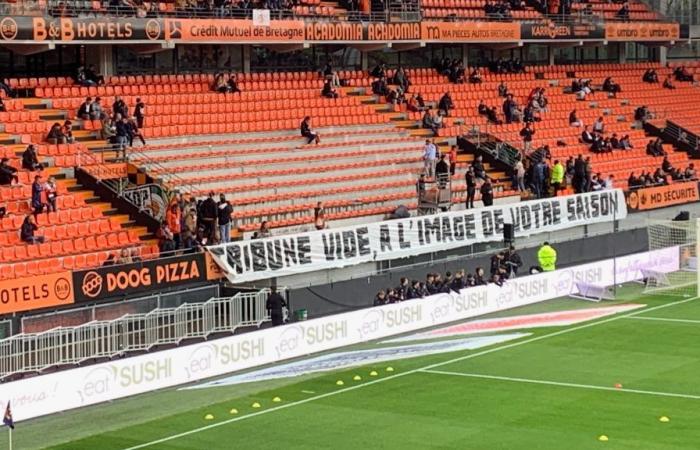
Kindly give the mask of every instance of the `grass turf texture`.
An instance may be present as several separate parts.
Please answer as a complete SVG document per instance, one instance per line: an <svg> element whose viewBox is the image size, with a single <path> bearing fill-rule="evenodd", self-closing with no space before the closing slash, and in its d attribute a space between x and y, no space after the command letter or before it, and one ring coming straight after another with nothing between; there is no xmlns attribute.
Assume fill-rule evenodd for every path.
<svg viewBox="0 0 700 450"><path fill-rule="evenodd" d="M147 447L155 449L227 449L241 447L261 449L356 448L517 449L697 449L700 438L700 385L697 381L700 370L700 323L632 319L623 314L569 327L533 329L530 337L478 350L436 355L306 377L186 391L171 389L17 424L14 439L16 449L50 448L71 450L124 449L207 426L211 428ZM700 300L685 301L676 298L641 296L637 286L627 286L619 294L620 301L636 300L649 306L631 313L639 317L671 318L700 321ZM559 300L508 312L517 314L595 306L583 301ZM671 418L668 424L658 421L663 415ZM609 436L609 442L598 441L600 435ZM664 393L680 394L687 397L670 397ZM362 381L352 381L355 374L361 375ZM649 391L654 394L633 392L627 390ZM379 372L375 378L369 375L372 370ZM669 306L647 312L658 305ZM256 401L262 405L256 409L251 406ZM0 437L0 448L8 443ZM282 402L271 401L278 395Z"/></svg>

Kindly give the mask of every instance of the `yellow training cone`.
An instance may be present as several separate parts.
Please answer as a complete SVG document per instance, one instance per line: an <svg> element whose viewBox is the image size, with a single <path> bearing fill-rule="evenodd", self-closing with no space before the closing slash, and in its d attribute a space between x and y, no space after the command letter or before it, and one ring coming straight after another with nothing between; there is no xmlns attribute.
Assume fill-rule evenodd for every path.
<svg viewBox="0 0 700 450"><path fill-rule="evenodd" d="M254 402L252 405L252 408L260 408L261 406L262 405L258 402Z"/></svg>
<svg viewBox="0 0 700 450"><path fill-rule="evenodd" d="M275 397L271 400L276 403L281 402L281 398L279 397Z"/></svg>
<svg viewBox="0 0 700 450"><path fill-rule="evenodd" d="M362 380L361 376L357 375L356 374L353 378L354 381L358 381Z"/></svg>
<svg viewBox="0 0 700 450"><path fill-rule="evenodd" d="M204 419L207 420L213 420L214 418L215 417L211 414L206 414L208 415L205 415Z"/></svg>
<svg viewBox="0 0 700 450"><path fill-rule="evenodd" d="M234 408L233 408L228 412L233 415L238 414L238 410Z"/></svg>
<svg viewBox="0 0 700 450"><path fill-rule="evenodd" d="M375 370L371 371L369 375L374 377L375 376L379 375L378 374L377 371L373 371Z"/></svg>
<svg viewBox="0 0 700 450"><path fill-rule="evenodd" d="M669 422L670 420L667 416L663 416L659 418L659 421L665 423Z"/></svg>
<svg viewBox="0 0 700 450"><path fill-rule="evenodd" d="M607 442L609 440L608 436L604 435L600 435L602 436L599 436L598 440L602 442Z"/></svg>
<svg viewBox="0 0 700 450"><path fill-rule="evenodd" d="M391 367L387 367L386 370L388 372L393 372L394 370L394 368L390 366Z"/></svg>
<svg viewBox="0 0 700 450"><path fill-rule="evenodd" d="M339 381L336 381L336 385L341 386L345 385L343 384L345 383L341 380L337 380Z"/></svg>

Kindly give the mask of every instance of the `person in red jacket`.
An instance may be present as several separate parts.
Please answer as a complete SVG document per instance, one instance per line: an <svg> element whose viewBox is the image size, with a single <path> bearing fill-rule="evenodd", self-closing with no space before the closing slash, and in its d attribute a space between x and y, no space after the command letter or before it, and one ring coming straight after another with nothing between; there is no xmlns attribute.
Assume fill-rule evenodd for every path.
<svg viewBox="0 0 700 450"><path fill-rule="evenodd" d="M176 249L180 247L181 220L181 213L178 203L172 203L169 207L166 213L166 222L170 231L172 234Z"/></svg>

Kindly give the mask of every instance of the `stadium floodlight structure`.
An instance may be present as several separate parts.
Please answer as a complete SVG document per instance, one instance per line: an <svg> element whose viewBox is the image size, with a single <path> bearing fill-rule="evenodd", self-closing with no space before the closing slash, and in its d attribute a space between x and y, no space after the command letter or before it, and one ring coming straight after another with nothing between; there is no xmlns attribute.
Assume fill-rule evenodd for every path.
<svg viewBox="0 0 700 450"><path fill-rule="evenodd" d="M645 286L644 293L649 293L676 296L693 297L700 293L700 279L697 268L697 256L700 252L698 248L699 243L698 234L700 230L698 224L699 218L690 220L649 220L647 224L649 247L650 251L667 248L675 248L678 252L678 270L670 272L659 270L652 265L641 270Z"/></svg>

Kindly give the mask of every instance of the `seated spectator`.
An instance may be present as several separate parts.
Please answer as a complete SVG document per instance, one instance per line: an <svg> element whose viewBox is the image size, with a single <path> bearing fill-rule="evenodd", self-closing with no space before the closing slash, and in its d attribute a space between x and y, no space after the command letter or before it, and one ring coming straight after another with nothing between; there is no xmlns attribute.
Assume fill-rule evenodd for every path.
<svg viewBox="0 0 700 450"><path fill-rule="evenodd" d="M386 65L382 63L378 63L372 70L369 74L373 77L376 78L385 78L386 76Z"/></svg>
<svg viewBox="0 0 700 450"><path fill-rule="evenodd" d="M652 183L656 185L665 185L669 184L668 182L668 178L666 174L663 170L659 168L658 167L652 176Z"/></svg>
<svg viewBox="0 0 700 450"><path fill-rule="evenodd" d="M333 88L330 80L326 80L324 83L321 94L324 97L334 99L339 97L339 95L337 91Z"/></svg>
<svg viewBox="0 0 700 450"><path fill-rule="evenodd" d="M380 77L371 84L373 94L384 96L388 95L389 91L388 86L384 77Z"/></svg>
<svg viewBox="0 0 700 450"><path fill-rule="evenodd" d="M0 89L4 92L7 97L13 97L15 96L15 92L11 89L8 82L6 78L0 78Z"/></svg>
<svg viewBox="0 0 700 450"><path fill-rule="evenodd" d="M684 66L679 66L674 69L673 74L674 75L676 80L678 81L685 82L691 82L695 81L693 75L688 72Z"/></svg>
<svg viewBox="0 0 700 450"><path fill-rule="evenodd" d="M38 154L36 148L33 144L30 144L25 150L22 154L22 168L30 171L43 170L44 166L39 162L38 158Z"/></svg>
<svg viewBox="0 0 700 450"><path fill-rule="evenodd" d="M253 238L254 239L260 239L269 237L272 235L268 225L268 221L263 221L260 226L259 230L254 233Z"/></svg>
<svg viewBox="0 0 700 450"><path fill-rule="evenodd" d="M620 149L620 141L618 137L617 133L613 133L609 140L609 143L612 150Z"/></svg>
<svg viewBox="0 0 700 450"><path fill-rule="evenodd" d="M66 120L63 125L62 127L62 131L65 141L65 143L71 144L75 142L75 139L72 133L72 123L70 120Z"/></svg>
<svg viewBox="0 0 700 450"><path fill-rule="evenodd" d="M116 260L116 264L120 265L125 264L132 264L133 260L129 249L125 247L120 250L119 256Z"/></svg>
<svg viewBox="0 0 700 450"><path fill-rule="evenodd" d="M438 110L442 112L444 116L450 116L449 111L455 108L454 103L449 92L446 92L440 99L438 105Z"/></svg>
<svg viewBox="0 0 700 450"><path fill-rule="evenodd" d="M662 161L661 170L666 174L670 174L673 170L674 168L671 162L669 161L668 156L664 156L663 160Z"/></svg>
<svg viewBox="0 0 700 450"><path fill-rule="evenodd" d="M414 94L410 98L407 103L407 109L412 112L421 112L426 110L427 109L424 104L421 106L418 101L418 95Z"/></svg>
<svg viewBox="0 0 700 450"><path fill-rule="evenodd" d="M21 241L30 244L40 244L45 242L44 236L38 236L35 234L38 230L35 217L32 215L27 215L24 220L21 226L20 235Z"/></svg>
<svg viewBox="0 0 700 450"><path fill-rule="evenodd" d="M164 253L171 252L177 249L176 246L173 232L171 231L167 221L163 221L160 227L156 233L156 237L158 238L158 244L161 254Z"/></svg>
<svg viewBox="0 0 700 450"><path fill-rule="evenodd" d="M83 103L80 106L77 112L77 117L81 119L86 120L90 119L91 109L92 103L92 99L91 97L87 97Z"/></svg>
<svg viewBox="0 0 700 450"><path fill-rule="evenodd" d="M577 117L577 113L576 109L573 109L569 115L569 122L570 126L575 127L581 127L583 126L583 122Z"/></svg>
<svg viewBox="0 0 700 450"><path fill-rule="evenodd" d="M81 86L85 87L96 86L96 83L92 80L88 79L84 66L78 66L75 77L75 82Z"/></svg>
<svg viewBox="0 0 700 450"><path fill-rule="evenodd" d="M572 93L577 93L582 90L583 86L581 79L573 79L571 85L571 89Z"/></svg>
<svg viewBox="0 0 700 450"><path fill-rule="evenodd" d="M323 202L317 202L314 211L314 225L317 230L324 230L328 227L328 223L326 221L326 208L323 207Z"/></svg>
<svg viewBox="0 0 700 450"><path fill-rule="evenodd" d="M477 107L477 111L479 115L487 116L488 115L489 107L485 104L483 100L480 100L478 105Z"/></svg>
<svg viewBox="0 0 700 450"><path fill-rule="evenodd" d="M403 92L401 88L397 87L396 89L390 89L386 97L386 101L394 105L399 105L405 103L405 97Z"/></svg>
<svg viewBox="0 0 700 450"><path fill-rule="evenodd" d="M675 85L674 85L670 74L665 79L662 85L663 88L671 90L675 89Z"/></svg>
<svg viewBox="0 0 700 450"><path fill-rule="evenodd" d="M474 84L478 84L482 83L483 76L482 75L480 67L476 67L472 72L469 77L469 82Z"/></svg>
<svg viewBox="0 0 700 450"><path fill-rule="evenodd" d="M648 108L644 105L641 106L635 109L634 116L634 120L644 122L650 118L650 114Z"/></svg>
<svg viewBox="0 0 700 450"><path fill-rule="evenodd" d="M54 123L51 128L48 134L46 139L48 143L55 144L66 144L66 139L63 133L63 129L60 123Z"/></svg>
<svg viewBox="0 0 700 450"><path fill-rule="evenodd" d="M542 121L532 104L530 104L524 109L523 114L523 122L528 123L532 123Z"/></svg>
<svg viewBox="0 0 700 450"><path fill-rule="evenodd" d="M306 116L303 120L300 126L300 130L301 136L307 138L307 144L314 142L319 145L320 141L320 138L318 134L311 129L311 116Z"/></svg>
<svg viewBox="0 0 700 450"><path fill-rule="evenodd" d="M436 137L440 134L438 132L439 126L436 122L432 113L430 110L426 110L424 115L422 119L422 128L431 130Z"/></svg>
<svg viewBox="0 0 700 450"><path fill-rule="evenodd" d="M694 163L690 163L688 167L685 169L684 174L684 178L688 180L696 180L697 178L696 172L694 168Z"/></svg>
<svg viewBox="0 0 700 450"><path fill-rule="evenodd" d="M104 77L98 73L94 64L90 64L84 73L86 79L90 81L95 85L103 85L105 82Z"/></svg>
<svg viewBox="0 0 700 450"><path fill-rule="evenodd" d="M229 87L224 77L224 73L218 73L215 77L214 81L212 85L212 90L221 93L225 93L229 92Z"/></svg>
<svg viewBox="0 0 700 450"><path fill-rule="evenodd" d="M658 83L658 76L655 70L653 69L647 69L644 74L642 78L643 81L647 83Z"/></svg>
<svg viewBox="0 0 700 450"><path fill-rule="evenodd" d="M116 136L116 128L115 124L111 118L105 118L102 122L102 127L100 132L102 139L107 141L110 143L115 143L113 138L117 137Z"/></svg>
<svg viewBox="0 0 700 450"><path fill-rule="evenodd" d="M642 181L641 183L640 179L635 176L634 172L632 172L629 177L628 180L628 187L631 189L636 189L642 186Z"/></svg>
<svg viewBox="0 0 700 450"><path fill-rule="evenodd" d="M399 66L395 73L393 77L393 83L397 85L401 88L404 93L408 93L410 84L411 84L409 79L404 69Z"/></svg>
<svg viewBox="0 0 700 450"><path fill-rule="evenodd" d="M91 103L89 111L89 118L92 120L102 120L105 116L104 110L103 110L100 97L96 97L93 103Z"/></svg>
<svg viewBox="0 0 700 450"><path fill-rule="evenodd" d="M332 87L337 88L341 86L339 77L337 72L334 71L331 64L327 63L324 68L323 72L323 76L325 80L330 80Z"/></svg>
<svg viewBox="0 0 700 450"><path fill-rule="evenodd" d="M32 183L31 206L35 215L39 214L43 212L46 205L44 201L45 192L44 191L45 186L40 175L36 175L33 183Z"/></svg>
<svg viewBox="0 0 700 450"><path fill-rule="evenodd" d="M629 4L626 1L622 6L617 12L616 14L616 18L624 20L629 20L630 12Z"/></svg>
<svg viewBox="0 0 700 450"><path fill-rule="evenodd" d="M459 62L453 62L448 77L449 81L456 84L463 84L465 81L465 69L463 64L460 60Z"/></svg>
<svg viewBox="0 0 700 450"><path fill-rule="evenodd" d="M508 88L505 82L502 81L499 85L498 88L498 93L499 97L507 97L508 93L509 93Z"/></svg>
<svg viewBox="0 0 700 450"><path fill-rule="evenodd" d="M44 187L44 191L46 195L47 204L46 202L47 212L57 212L57 204L58 190L55 178L52 176L48 178L48 179Z"/></svg>
<svg viewBox="0 0 700 450"><path fill-rule="evenodd" d="M605 151L605 143L601 135L596 135L590 147L590 151L597 154L600 153L604 153Z"/></svg>
<svg viewBox="0 0 700 450"><path fill-rule="evenodd" d="M615 97L618 92L621 92L621 88L620 85L613 80L612 77L607 77L604 81L602 88L602 90L611 94Z"/></svg>
<svg viewBox="0 0 700 450"><path fill-rule="evenodd" d="M629 135L625 135L620 139L619 144L619 148L623 150L626 150L634 148L633 144L631 142Z"/></svg>
<svg viewBox="0 0 700 450"><path fill-rule="evenodd" d="M605 133L605 126L603 116L599 116L597 120L594 122L593 127L593 133L595 133L601 135Z"/></svg>
<svg viewBox="0 0 700 450"><path fill-rule="evenodd" d="M9 158L3 157L0 161L0 185L6 186L19 183L18 176L16 175L17 169L9 164Z"/></svg>
<svg viewBox="0 0 700 450"><path fill-rule="evenodd" d="M227 84L227 92L232 93L240 93L242 92L238 85L237 80L237 78L235 74L231 74L226 84Z"/></svg>
<svg viewBox="0 0 700 450"><path fill-rule="evenodd" d="M486 115L489 122L497 125L501 125L503 122L498 118L497 111L496 107L491 107L493 108L488 109Z"/></svg>

